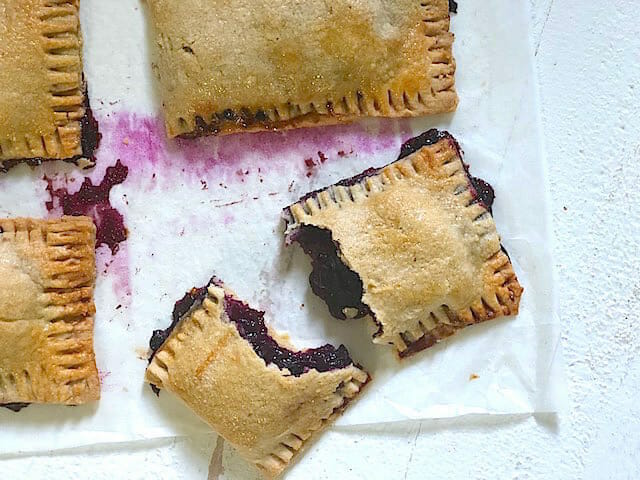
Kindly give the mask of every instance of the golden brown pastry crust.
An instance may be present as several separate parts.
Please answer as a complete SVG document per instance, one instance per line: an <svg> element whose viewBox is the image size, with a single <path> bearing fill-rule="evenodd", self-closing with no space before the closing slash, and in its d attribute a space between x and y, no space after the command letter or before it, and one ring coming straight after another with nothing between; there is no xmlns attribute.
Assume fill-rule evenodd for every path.
<svg viewBox="0 0 640 480"><path fill-rule="evenodd" d="M82 128L81 121L85 114L85 94L82 76L81 41L78 16L79 0L0 0L0 165L7 160L36 159L68 159L82 155Z"/></svg>
<svg viewBox="0 0 640 480"><path fill-rule="evenodd" d="M162 346L156 352L146 372L146 381L156 386L173 392L229 442L249 461L255 464L268 479L278 476L304 447L313 434L317 433L335 418L368 380L368 374L355 365L320 373L315 369L296 377L272 364L268 365L254 351L251 345L239 335L237 328L228 319L223 307L225 294L232 294L227 289L211 284L201 306L195 307L183 317ZM284 339L270 332L279 342Z"/></svg>
<svg viewBox="0 0 640 480"><path fill-rule="evenodd" d="M75 405L97 400L101 392L93 351L93 326L95 310L93 295L95 276L95 227L91 219L84 217L64 217L56 220L41 220L22 218L0 220L0 404L13 403L55 403Z"/></svg>
<svg viewBox="0 0 640 480"><path fill-rule="evenodd" d="M502 249L494 220L486 207L475 199L472 186L453 139L445 138L387 166L376 174L365 178L352 186L332 186L293 205L288 210L288 234L306 224L329 230L333 240L339 247L339 256L346 266L358 274L363 284L363 301L373 313L379 329L373 342L393 344L401 357L426 348L466 326L505 315L517 314L522 290L509 259Z"/></svg>
<svg viewBox="0 0 640 480"><path fill-rule="evenodd" d="M165 114L167 132L170 137L290 128L345 122L364 116L405 117L454 111L457 105L457 95L454 88L455 63L452 53L453 36L449 31L448 0L392 0L388 1L342 0L335 1L257 0L149 0L157 50L156 67Z"/></svg>

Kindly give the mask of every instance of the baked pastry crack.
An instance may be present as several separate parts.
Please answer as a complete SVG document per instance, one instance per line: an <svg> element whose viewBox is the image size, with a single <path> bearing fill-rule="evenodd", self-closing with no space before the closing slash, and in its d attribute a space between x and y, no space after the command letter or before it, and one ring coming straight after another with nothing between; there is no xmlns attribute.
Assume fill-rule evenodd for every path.
<svg viewBox="0 0 640 480"><path fill-rule="evenodd" d="M93 347L93 326L95 310L93 295L95 276L95 226L88 217L64 217L56 220L42 220L22 218L0 220L0 405L15 409L30 403L53 403L75 405L97 400L101 394Z"/></svg>
<svg viewBox="0 0 640 480"><path fill-rule="evenodd" d="M324 189L309 194L284 210L286 243L298 242L312 258L310 281L313 291L327 302L331 314L340 319L370 316L378 328L373 342L394 345L401 358L431 346L469 325L507 315L517 315L522 290L507 254L502 247L491 212L494 191L486 182L471 176L455 140L449 133L431 130L403 144L399 160L381 168L369 170Z"/></svg>
<svg viewBox="0 0 640 480"><path fill-rule="evenodd" d="M180 397L191 409L208 423L246 459L255 464L266 478L277 477L305 446L311 437L329 424L360 391L369 380L369 375L353 362L344 346L337 348L330 345L299 351L289 345L286 338L279 335L265 325L263 312L253 309L239 299L215 277L205 287L193 289L175 306L172 325L168 329L155 331L150 342L152 353L145 380L159 389L167 389Z"/></svg>
<svg viewBox="0 0 640 480"><path fill-rule="evenodd" d="M167 132L170 137L286 129L351 121L363 116L386 117L409 117L454 111L458 101L454 86L455 63L452 52L453 35L449 30L449 0L394 0L382 2L367 2L360 0L310 0L303 2L295 0L260 1L232 0L148 0L156 48L155 70L163 103Z"/></svg>
<svg viewBox="0 0 640 480"><path fill-rule="evenodd" d="M91 115L83 79L82 56L82 43L79 21L79 0L0 0L0 171L5 171L21 161L35 166L46 160L60 159L75 162L84 166L91 161L99 139L97 124Z"/></svg>

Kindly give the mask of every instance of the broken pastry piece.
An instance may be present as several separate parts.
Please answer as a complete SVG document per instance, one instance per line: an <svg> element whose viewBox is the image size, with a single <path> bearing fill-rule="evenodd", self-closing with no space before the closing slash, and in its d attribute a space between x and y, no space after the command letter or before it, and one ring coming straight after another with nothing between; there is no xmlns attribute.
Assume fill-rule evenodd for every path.
<svg viewBox="0 0 640 480"><path fill-rule="evenodd" d="M149 0L150 16L155 32L156 58L154 64L164 108L167 133L171 137L286 129L351 121L365 116L384 117L410 117L454 111L459 101L454 87L455 63L452 52L453 35L450 31L449 0L389 0L382 2L306 0L277 0L252 2L212 0Z"/></svg>
<svg viewBox="0 0 640 480"><path fill-rule="evenodd" d="M83 81L82 44L79 21L79 0L32 0L26 1L0 0L0 173L21 162L36 166L47 160L62 160L71 161L83 166L91 165L99 139L97 125L89 109L85 85Z"/></svg>
<svg viewBox="0 0 640 480"><path fill-rule="evenodd" d="M469 325L504 316L517 314L522 290L506 251L502 248L491 211L494 195L493 190L487 183L470 175L456 140L448 133L431 130L403 144L399 159L383 168L371 169L322 190L310 193L284 210L286 244L297 242L311 258L313 270L309 278L313 291L326 302L332 315L338 319L370 317L377 327L373 342L394 345L401 358L429 347Z"/></svg>
<svg viewBox="0 0 640 480"><path fill-rule="evenodd" d="M256 465L267 478L277 477L304 447L312 435L320 431L339 414L369 380L369 375L353 362L344 346L336 348L330 345L298 351L264 324L264 313L253 309L237 298L214 277L206 287L192 289L175 307L170 328L155 331L150 342L152 353L145 379L157 389L167 389L180 397L189 407L238 450L243 457Z"/></svg>
<svg viewBox="0 0 640 480"><path fill-rule="evenodd" d="M98 400L100 395L100 387L93 349L93 328L95 309L93 298L95 275L95 228L92 220L86 217L65 217L55 220L41 220L22 218L0 220L0 405L16 411L30 403L48 403L76 405Z"/></svg>

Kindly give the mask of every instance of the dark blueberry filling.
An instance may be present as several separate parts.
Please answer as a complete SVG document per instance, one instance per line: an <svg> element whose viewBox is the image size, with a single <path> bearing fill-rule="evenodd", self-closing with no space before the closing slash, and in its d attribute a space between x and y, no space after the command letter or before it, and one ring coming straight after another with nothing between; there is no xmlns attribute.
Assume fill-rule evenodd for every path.
<svg viewBox="0 0 640 480"><path fill-rule="evenodd" d="M382 168L369 168L359 174L349 178L339 181L334 185L349 187L361 182L363 180L368 177L374 176L382 170Z"/></svg>
<svg viewBox="0 0 640 480"><path fill-rule="evenodd" d="M172 323L165 329L154 330L149 342L150 350L150 355L147 362L151 363L157 351L164 343L183 317L191 310L201 305L207 295L208 286L211 284L219 285L219 282L215 276L210 281L208 285L199 288L195 287L185 294L183 298L176 302L172 314ZM150 384L152 391L158 396L160 391L155 385Z"/></svg>
<svg viewBox="0 0 640 480"><path fill-rule="evenodd" d="M330 231L313 226L303 225L296 231L290 240L298 242L306 254L311 257L312 265L312 271L309 277L310 284L314 293L325 301L332 316L339 319L356 318L361 318L370 313L369 307L362 302L363 286L360 277L343 263L338 254L339 248L333 240Z"/></svg>
<svg viewBox="0 0 640 480"><path fill-rule="evenodd" d="M454 137L448 132L435 129L431 129L418 136L408 140L402 145L398 159L399 160L408 156L418 151L423 147L433 145L444 139L447 139L451 141L458 152L460 152L460 148Z"/></svg>
<svg viewBox="0 0 640 480"><path fill-rule="evenodd" d="M453 13L457 13L458 11L458 4L456 0L449 0L449 11Z"/></svg>
<svg viewBox="0 0 640 480"><path fill-rule="evenodd" d="M128 168L118 160L115 166L108 167L104 177L100 184L94 186L90 178L86 177L83 182L79 191L71 195L66 188L54 189L52 180L47 177L43 178L48 182L47 188L52 200L46 203L46 208L50 211L54 210L54 199L58 200L64 214L73 216L84 215L92 217L97 228L96 237L96 245L107 245L113 254L117 253L120 243L126 240L127 232L122 214L110 204L109 195L111 190L115 185L123 183L128 175Z"/></svg>
<svg viewBox="0 0 640 480"><path fill-rule="evenodd" d="M182 318L191 310L195 307L199 307L207 296L208 285L213 284L220 284L214 276L207 285L199 288L194 287L184 295L184 297L175 303L172 315L172 322L165 330L154 330L149 342L151 353L148 359L150 363L158 350L176 327Z"/></svg>
<svg viewBox="0 0 640 480"><path fill-rule="evenodd" d="M323 372L347 367L353 363L346 348L341 344L337 349L331 345L295 352L281 346L269 334L264 321L264 313L253 309L243 302L225 294L225 312L230 321L233 322L241 337L248 341L256 354L264 360L266 364L274 364L281 369L287 369L295 376L299 376L313 369ZM214 275L207 286L192 289L180 300L175 304L172 316L172 323L165 330L155 330L149 342L151 353L149 357L150 364L156 353L179 323L188 313L202 304L207 295L209 285L223 286ZM154 393L159 394L159 389L154 385L150 385Z"/></svg>
<svg viewBox="0 0 640 480"><path fill-rule="evenodd" d="M464 168L472 188L472 193L476 200L480 203L492 214L492 209L495 198L495 193L493 187L485 181L477 177L472 176L469 171L469 166L463 162Z"/></svg>
<svg viewBox="0 0 640 480"><path fill-rule="evenodd" d="M344 345L340 345L337 349L331 345L325 345L320 347L298 351L292 351L279 345L269 334L264 321L264 313L253 309L243 302L226 294L225 299L225 310L229 319L234 323L240 335L250 343L256 354L264 360L266 364L274 364L281 369L287 369L293 376L299 376L313 369L323 372L344 368L354 363Z"/></svg>
<svg viewBox="0 0 640 480"><path fill-rule="evenodd" d="M246 108L243 108L239 111L228 109L217 113L208 121L200 116L196 116L195 121L195 127L193 131L185 133L179 135L179 138L189 139L205 135L215 135L224 129L225 124L233 123L245 128L249 128L258 125L265 127L269 126L269 119L267 115L263 110L258 110L253 112Z"/></svg>
<svg viewBox="0 0 640 480"><path fill-rule="evenodd" d="M99 131L99 125L93 114L93 112L90 106L89 101L88 91L87 89L85 104L85 114L81 120L82 136L81 134L82 157L90 159L95 163L95 152L99 145L102 135Z"/></svg>
<svg viewBox="0 0 640 480"><path fill-rule="evenodd" d="M89 101L88 89L86 90L84 106L85 108L85 114L81 120L81 142L82 154L78 155L62 160L63 161L76 164L82 159L86 159L90 160L91 166L95 165L95 151L98 147L102 136L99 132L98 123L93 114ZM6 173L12 168L20 164L24 163L32 167L39 166L43 163L49 161L60 160L51 158L36 157L36 158L0 160L0 173Z"/></svg>
<svg viewBox="0 0 640 480"><path fill-rule="evenodd" d="M280 121L272 121L264 110L260 109L252 111L247 108L243 108L239 110L227 109L217 112L207 119L200 116L195 116L195 126L193 131L180 134L178 137L182 139L190 139L202 136L218 134L231 124L247 129L257 126L267 129L276 129L284 122ZM326 106L329 115L335 115L334 107L332 102L328 102Z"/></svg>
<svg viewBox="0 0 640 480"><path fill-rule="evenodd" d="M29 403L19 403L15 402L17 403L10 403L0 404L0 407L6 408L15 412L18 412L27 407L31 404Z"/></svg>
<svg viewBox="0 0 640 480"><path fill-rule="evenodd" d="M230 109L226 109L223 113L223 118L231 121L236 119L236 116L234 111Z"/></svg>
<svg viewBox="0 0 640 480"><path fill-rule="evenodd" d="M22 159L16 159L0 160L0 173L7 173L11 169L20 164L25 164L31 167L36 167L47 161L52 161L58 159L50 159L39 157L34 158ZM79 159L73 158L68 160L70 163L74 163Z"/></svg>

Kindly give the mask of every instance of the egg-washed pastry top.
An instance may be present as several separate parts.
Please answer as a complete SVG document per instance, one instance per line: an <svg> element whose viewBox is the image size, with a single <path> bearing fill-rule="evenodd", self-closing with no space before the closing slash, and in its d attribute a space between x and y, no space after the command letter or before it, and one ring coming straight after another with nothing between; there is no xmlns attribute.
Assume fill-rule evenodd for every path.
<svg viewBox="0 0 640 480"><path fill-rule="evenodd" d="M75 405L97 400L100 395L100 385L94 357L93 342L93 328L95 309L93 298L95 275L95 227L91 219L86 217L64 217L56 220L44 220L21 218L0 220L0 405L17 410L29 403L50 403Z"/></svg>
<svg viewBox="0 0 640 480"><path fill-rule="evenodd" d="M454 87L455 64L452 53L453 36L449 31L449 0L335 0L330 2L323 0L149 0L157 57L154 62L164 109L167 132L170 137L291 128L348 121L362 116L405 117L454 111L457 105L457 97Z"/></svg>
<svg viewBox="0 0 640 480"><path fill-rule="evenodd" d="M97 125L90 112L83 79L82 56L82 44L79 21L79 0L0 0L0 171L4 171L21 161L36 165L46 160L59 159L72 161L86 166L90 161L99 139Z"/></svg>
<svg viewBox="0 0 640 480"><path fill-rule="evenodd" d="M313 270L309 279L314 292L326 301L333 316L343 319L369 316L378 328L373 342L393 344L401 358L430 346L468 325L517 313L522 290L506 251L502 248L491 211L494 196L492 188L482 180L472 177L462 159L458 144L449 133L431 130L405 143L398 160L380 169L371 169L322 190L311 193L284 210L287 243L298 242L312 258Z"/></svg>
<svg viewBox="0 0 640 480"><path fill-rule="evenodd" d="M174 393L236 449L247 460L256 465L266 478L277 477L304 447L312 435L320 431L339 414L369 380L368 374L353 362L344 346L338 348L328 345L317 348L297 351L282 337L265 325L263 312L253 309L239 299L214 277L206 287L192 289L174 308L172 325L165 330L155 330L150 342L152 354L145 378L156 389L166 389Z"/></svg>

